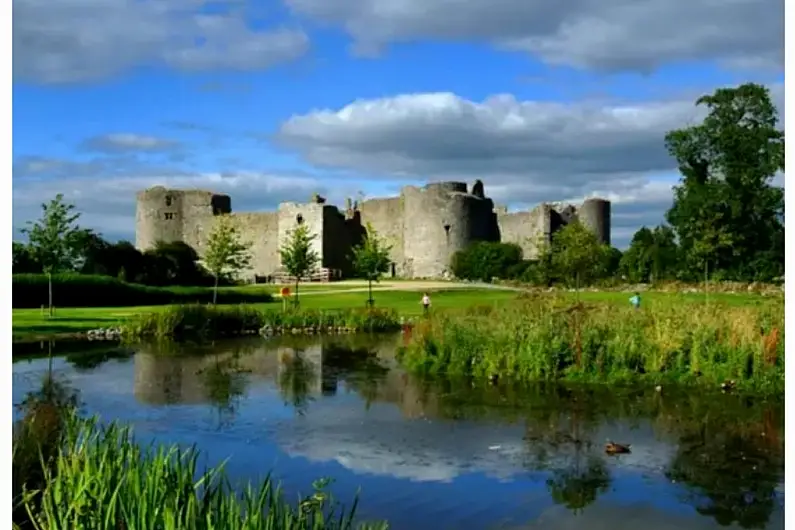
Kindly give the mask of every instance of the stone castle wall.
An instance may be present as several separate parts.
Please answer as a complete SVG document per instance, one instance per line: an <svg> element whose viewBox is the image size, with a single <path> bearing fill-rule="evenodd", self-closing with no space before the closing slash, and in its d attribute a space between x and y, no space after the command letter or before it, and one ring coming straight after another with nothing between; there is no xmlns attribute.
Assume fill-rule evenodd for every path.
<svg viewBox="0 0 795 530"><path fill-rule="evenodd" d="M202 255L217 215L231 213L238 223L244 240L252 244L252 266L242 277L269 276L280 269L279 249L290 233L301 222L315 235L314 248L320 258L320 266L341 271L345 277L352 272L350 258L352 248L361 241L368 225L391 247L392 275L413 278L430 278L446 276L452 255L475 241L500 241L518 244L527 259L536 259L541 246L558 229L577 217L606 243L610 242L610 202L600 199L588 199L580 206L543 204L529 211L508 213L504 207L497 207L484 193L482 183L478 182L470 189L462 182L433 183L422 187L405 186L398 197L369 199L341 210L316 198L308 203L282 203L276 212L232 213L230 196L197 190L173 190L157 187L137 193L136 247L142 250L152 248L157 241L183 241L193 247Z"/></svg>

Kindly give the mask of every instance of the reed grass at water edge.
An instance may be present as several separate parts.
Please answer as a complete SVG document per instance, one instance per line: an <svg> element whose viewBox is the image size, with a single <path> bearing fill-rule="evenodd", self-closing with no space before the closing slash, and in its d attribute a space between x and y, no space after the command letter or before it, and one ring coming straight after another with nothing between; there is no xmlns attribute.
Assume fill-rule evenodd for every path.
<svg viewBox="0 0 795 530"><path fill-rule="evenodd" d="M728 380L736 381L737 388L763 392L782 392L784 387L784 300L773 299L751 306L731 306L672 298L636 309L609 303L572 304L571 297L551 296L527 296L510 303L469 308L433 316L416 327L400 352L402 362L407 368L420 373L496 379L501 377L519 381L552 380L560 379L615 383L675 381L679 383L717 385Z"/></svg>
<svg viewBox="0 0 795 530"><path fill-rule="evenodd" d="M286 311L276 310L261 310L245 305L232 306L187 305L169 307L162 311L141 314L131 318L123 327L125 337L133 339L152 337L166 339L178 339L189 336L207 339L247 335L264 331L275 334L290 333L381 332L400 330L400 321L396 311L380 309L314 310L291 309Z"/></svg>
<svg viewBox="0 0 795 530"><path fill-rule="evenodd" d="M37 481L27 483L20 498L14 499L15 506L24 508L28 526L39 530L63 530L81 528L101 530L223 530L318 530L387 529L386 523L358 524L354 522L356 501L347 509L334 501L325 489L326 481L317 481L313 495L298 499L295 505L288 503L278 485L269 477L258 486L249 486L241 492L235 491L225 477L222 465L200 474L197 464L198 453L194 448L183 452L176 447L150 446L143 448L135 443L130 430L114 424L103 428L94 420L85 420L72 416L66 420L59 448L44 466L39 459ZM17 460L32 447L21 447L15 442L14 455ZM31 470L17 467L15 471L23 474Z"/></svg>

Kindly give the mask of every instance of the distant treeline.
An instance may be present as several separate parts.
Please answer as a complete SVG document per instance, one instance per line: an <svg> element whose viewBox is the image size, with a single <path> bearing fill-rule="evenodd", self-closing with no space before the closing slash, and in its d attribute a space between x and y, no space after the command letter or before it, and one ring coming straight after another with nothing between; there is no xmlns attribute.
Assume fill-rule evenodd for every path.
<svg viewBox="0 0 795 530"><path fill-rule="evenodd" d="M194 249L185 243L179 242L168 243L158 242L153 249L141 252L129 242L123 241L112 243L89 231L83 231L80 236L72 239L70 251L74 258L65 269L57 272L70 272L78 274L109 276L125 282L151 286L213 286L215 279L199 263L199 257ZM13 264L12 269L13 274L40 274L44 272L44 268L29 245L18 242L12 242ZM230 285L228 280L220 278L221 285Z"/></svg>
<svg viewBox="0 0 795 530"><path fill-rule="evenodd" d="M53 302L56 307L111 307L206 303L212 302L213 292L212 287L184 287L180 286L162 287L150 286L125 282L109 276L80 274L54 274L52 278L54 298ZM45 274L14 274L12 286L12 308L36 308L48 304L48 280ZM274 299L271 295L260 290L228 289L219 289L217 303L224 304L269 302Z"/></svg>

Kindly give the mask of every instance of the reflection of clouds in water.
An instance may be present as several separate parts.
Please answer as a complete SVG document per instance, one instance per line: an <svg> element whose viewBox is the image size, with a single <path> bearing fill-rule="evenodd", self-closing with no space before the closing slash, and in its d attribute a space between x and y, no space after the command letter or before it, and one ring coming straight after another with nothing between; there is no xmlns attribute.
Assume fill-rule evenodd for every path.
<svg viewBox="0 0 795 530"><path fill-rule="evenodd" d="M502 527L506 530L579 530L585 528L589 530L658 530L704 530L727 527L719 526L711 517L695 516L693 511L675 513L648 504L618 505L609 501L604 501L590 506L579 516L561 506L554 506L547 509L534 521L524 525ZM765 528L770 529L784 529L783 511L778 508ZM728 528L741 528L735 524Z"/></svg>
<svg viewBox="0 0 795 530"><path fill-rule="evenodd" d="M394 406L376 405L368 411L358 408L324 410L324 404L320 403L298 422L283 422L273 427L273 439L288 455L321 462L334 461L354 472L388 476L416 481L449 481L462 474L479 472L496 479L507 480L532 471L531 463L534 446L523 440L524 424L489 424L460 421L426 420L405 421ZM619 433L632 443L633 454L607 459L608 464L656 473L667 463L673 451L671 447L655 438L650 428L632 430L619 424L599 428L593 437L593 451L601 454L603 441L611 434ZM573 450L566 446L556 450L548 446L546 463L549 468L564 467L572 462Z"/></svg>

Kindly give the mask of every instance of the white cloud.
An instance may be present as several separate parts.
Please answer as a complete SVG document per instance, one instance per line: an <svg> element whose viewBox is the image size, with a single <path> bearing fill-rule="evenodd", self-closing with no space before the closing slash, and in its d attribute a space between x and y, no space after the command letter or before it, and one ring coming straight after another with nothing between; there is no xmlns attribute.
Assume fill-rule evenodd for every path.
<svg viewBox="0 0 795 530"><path fill-rule="evenodd" d="M498 47L528 52L548 62L607 71L631 70L646 72L660 65L676 61L717 60L736 65L783 69L783 47L784 41L783 0L569 0L550 2L507 0L453 2L446 0L285 0L295 11L325 22L342 26L354 38L356 50L372 54L385 44L423 39L439 39L455 41L487 41Z"/></svg>
<svg viewBox="0 0 795 530"><path fill-rule="evenodd" d="M15 80L45 83L65 83L96 80L140 66L165 66L189 71L230 69L247 71L261 69L301 57L309 49L309 39L303 31L288 27L272 27L260 30L247 22L252 17L239 2L221 0L213 2L201 0L138 1L126 0L61 0L54 2L39 0L15 0L13 12L13 64Z"/></svg>

